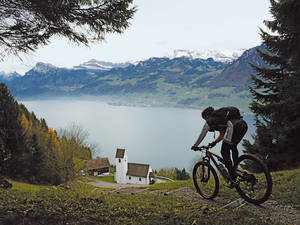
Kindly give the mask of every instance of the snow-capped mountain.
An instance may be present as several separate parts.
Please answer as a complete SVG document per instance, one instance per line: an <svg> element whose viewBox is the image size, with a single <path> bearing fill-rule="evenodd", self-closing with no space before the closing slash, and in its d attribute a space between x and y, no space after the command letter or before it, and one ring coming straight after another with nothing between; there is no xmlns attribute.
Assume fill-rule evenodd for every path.
<svg viewBox="0 0 300 225"><path fill-rule="evenodd" d="M241 49L233 51L222 51L208 50L199 52L190 50L184 50L179 49L175 50L167 56L171 59L181 57L186 57L194 59L198 58L205 59L211 58L215 61L219 62L223 62L228 63L233 61L239 58L243 53L246 49Z"/></svg>
<svg viewBox="0 0 300 225"><path fill-rule="evenodd" d="M93 59L81 64L77 66L73 67L73 69L82 70L82 69L95 70L109 70L113 68L116 68L125 67L129 65L129 63L114 63L110 62L100 61Z"/></svg>
<svg viewBox="0 0 300 225"><path fill-rule="evenodd" d="M21 75L15 72L9 72L11 73L3 72L4 71L0 72L0 82L5 81L9 81L14 79L20 76L21 76Z"/></svg>
<svg viewBox="0 0 300 225"><path fill-rule="evenodd" d="M57 68L57 67L54 66L54 65L47 63L38 62L32 70L39 73L47 73L47 72Z"/></svg>
<svg viewBox="0 0 300 225"><path fill-rule="evenodd" d="M226 62L215 61L213 57L217 60L233 60L239 53L227 55L217 54L192 54L195 52L179 50L174 53L172 59L165 57L155 57L142 61L137 64L131 64L125 67L119 67L123 65L117 64L118 69L114 63L104 63L96 60L92 60L75 68L61 68L55 67L51 64L39 63L32 69L23 76L5 82L13 95L20 98L68 96L137 96L137 99L143 99L143 96L147 96L145 101L158 102L162 99L167 102L179 106L191 106L193 107L207 104L207 100L212 101L220 102L220 98L230 101L231 95L219 88L235 87L235 96L240 96L241 102L249 97L245 94L251 81L251 76L255 71L250 67L249 62L258 65L262 65L258 54L254 48L246 51L237 59L231 63ZM202 88L208 93L206 98L198 94Z"/></svg>

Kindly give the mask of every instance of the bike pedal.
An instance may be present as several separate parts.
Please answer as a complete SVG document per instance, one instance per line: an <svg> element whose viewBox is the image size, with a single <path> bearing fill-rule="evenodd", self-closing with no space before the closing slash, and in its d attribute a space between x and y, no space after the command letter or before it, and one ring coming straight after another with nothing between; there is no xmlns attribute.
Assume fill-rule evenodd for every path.
<svg viewBox="0 0 300 225"><path fill-rule="evenodd" d="M238 185L234 182L230 182L225 186L231 189L236 187Z"/></svg>

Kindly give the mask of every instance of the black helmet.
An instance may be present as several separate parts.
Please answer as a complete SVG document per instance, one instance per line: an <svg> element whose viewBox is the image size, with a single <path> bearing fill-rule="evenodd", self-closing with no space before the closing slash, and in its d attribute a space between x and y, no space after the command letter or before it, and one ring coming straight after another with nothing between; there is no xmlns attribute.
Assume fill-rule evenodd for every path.
<svg viewBox="0 0 300 225"><path fill-rule="evenodd" d="M214 108L210 106L206 108L202 111L202 115L201 113L203 119L207 119L207 118L214 110Z"/></svg>

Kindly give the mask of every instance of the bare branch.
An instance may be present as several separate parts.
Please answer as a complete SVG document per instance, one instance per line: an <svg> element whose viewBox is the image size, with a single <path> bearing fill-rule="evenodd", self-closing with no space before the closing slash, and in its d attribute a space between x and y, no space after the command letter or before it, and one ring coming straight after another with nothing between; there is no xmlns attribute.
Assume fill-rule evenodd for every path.
<svg viewBox="0 0 300 225"><path fill-rule="evenodd" d="M87 45L92 41L102 41L108 33L123 33L125 29L129 27L129 21L133 16L136 10L135 6L131 6L133 0L0 0L0 46L2 49L2 55L14 54L17 55L21 52L28 52L35 51L41 45L49 44L49 39L53 36L62 36L67 38L71 41Z"/></svg>

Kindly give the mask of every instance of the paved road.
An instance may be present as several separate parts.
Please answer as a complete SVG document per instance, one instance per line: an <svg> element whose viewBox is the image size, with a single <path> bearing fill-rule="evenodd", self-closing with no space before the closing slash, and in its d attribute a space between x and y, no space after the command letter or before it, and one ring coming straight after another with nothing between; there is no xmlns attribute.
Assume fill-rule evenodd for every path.
<svg viewBox="0 0 300 225"><path fill-rule="evenodd" d="M110 183L98 180L88 179L87 183L91 185L93 185L98 187L109 188L117 188L115 189L130 187L147 187L148 185L131 184L124 184L114 183Z"/></svg>
<svg viewBox="0 0 300 225"><path fill-rule="evenodd" d="M89 178L84 182L86 183L94 186L106 188L112 188L116 189L132 187L138 187L136 188L143 187L147 187L150 185L133 184L126 184L114 183L110 183L103 181L95 179ZM156 181L158 182L162 182L164 181L158 180Z"/></svg>

